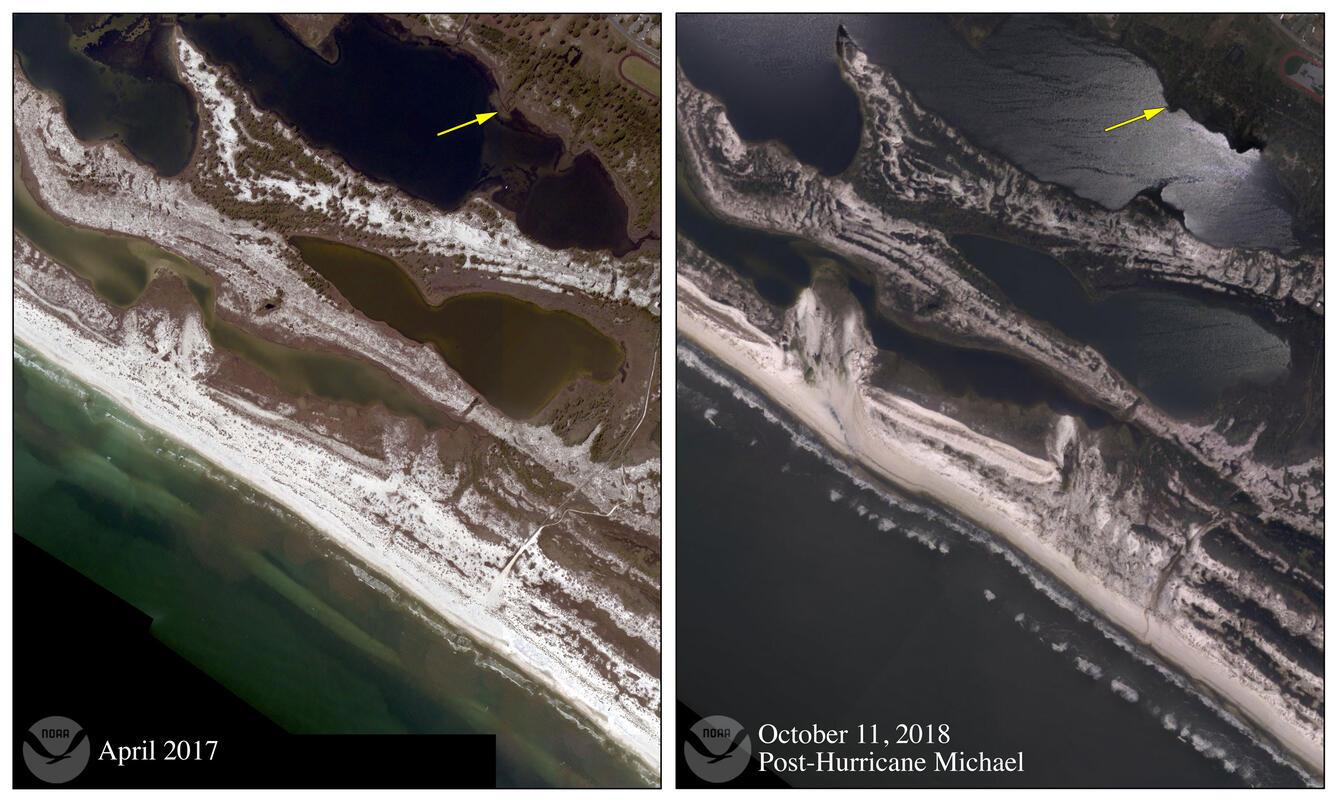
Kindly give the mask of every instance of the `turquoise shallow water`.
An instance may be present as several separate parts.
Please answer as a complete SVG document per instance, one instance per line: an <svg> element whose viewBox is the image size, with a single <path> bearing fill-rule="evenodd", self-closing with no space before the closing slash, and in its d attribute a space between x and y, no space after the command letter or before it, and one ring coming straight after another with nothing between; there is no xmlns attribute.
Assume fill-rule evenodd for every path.
<svg viewBox="0 0 1336 802"><path fill-rule="evenodd" d="M302 733L397 733L496 732L498 783L504 785L628 785L644 783L625 755L581 729L558 710L558 704L476 649L467 638L417 614L413 606L375 589L358 578L348 556L300 520L206 463L198 454L147 429L108 399L73 381L23 347L15 345L14 531L153 617L154 635L288 731Z"/></svg>

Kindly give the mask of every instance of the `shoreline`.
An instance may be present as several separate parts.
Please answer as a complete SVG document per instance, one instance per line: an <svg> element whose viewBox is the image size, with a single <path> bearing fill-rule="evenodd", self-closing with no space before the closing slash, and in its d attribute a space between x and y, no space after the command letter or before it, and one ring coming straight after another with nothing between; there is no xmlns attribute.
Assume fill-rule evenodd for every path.
<svg viewBox="0 0 1336 802"><path fill-rule="evenodd" d="M558 138L564 150L559 163L567 165L581 155L588 154L595 158L611 180L615 190L627 209L626 237L636 247L617 258L627 259L662 251L662 210L657 211L643 228L635 226L634 222L645 207L636 198L621 170L610 167L612 160L607 150L594 143L580 142L578 148L573 147L578 132L569 119L551 110L549 106L525 100L505 87L513 82L514 72L506 62L482 47L468 35L471 22L467 21L459 28L451 31L440 31L433 25L411 19L411 15L389 14L390 18L401 27L409 38L434 46L441 46L458 56L473 61L494 85L488 96L495 100L495 110L508 114L516 110L542 131L543 135ZM655 101L661 103L661 97L652 96ZM515 215L502 209L503 214Z"/></svg>
<svg viewBox="0 0 1336 802"><path fill-rule="evenodd" d="M938 502L1002 538L1075 593L1099 614L1233 705L1321 779L1323 774L1323 747L1292 722L1276 714L1265 697L1200 652L1164 622L1149 616L1144 609L1077 569L1069 557L1043 541L1013 517L1006 504L977 495L963 483L918 462L892 438L882 435L870 414L878 404L847 381L834 389L807 384L799 370L784 363L783 352L762 332L750 325L739 311L713 301L686 276L678 276L677 332L731 369L812 432L831 450L892 484ZM725 333L710 318L727 320L736 330Z"/></svg>
<svg viewBox="0 0 1336 802"><path fill-rule="evenodd" d="M294 211L284 224L320 220L320 236L375 229L375 248L408 272L425 297L474 287L518 296L547 308L595 310L631 355L652 326L657 343L657 284L619 280L619 261L560 253L528 241L485 200L454 215L425 215L423 203L354 173L328 153L304 144L307 167L327 167L333 178L279 171L249 177L236 172L248 153L229 132L272 129L294 140L281 121L265 115L177 34L172 58L201 109L201 130L214 132L212 145L201 139L186 175L165 181L112 142L88 145L73 138L54 100L16 75L14 90L24 169L46 214L62 224L137 239L200 267L217 285L212 316L280 345L370 361L403 387L459 421L458 430L439 435L389 411L382 402L351 406L309 395L271 396L272 376L211 341L198 306L179 282L150 280L145 298L129 308L113 308L88 284L23 238L15 239L15 339L68 375L111 399L145 427L175 442L196 444L218 470L305 521L372 574L389 579L426 615L466 634L492 661L581 727L651 784L660 776L661 702L657 570L635 562L635 548L658 542L657 456L614 469L595 461L587 436L571 440L544 421L518 422L495 411L426 349L310 287L296 253L264 219L216 206L205 191L217 181L246 197L279 195ZM585 477L588 507L621 507L614 521L591 523L572 535L585 552L563 542L530 554L499 606L482 600L487 583L545 511L545 500L566 476ZM612 394L641 401L639 383L654 373L637 359ZM540 416L562 422L575 414L558 406L582 395L585 379L549 403ZM438 246L420 251L385 246L404 238ZM338 188L348 179L372 192L350 198ZM453 259L438 271L427 271L430 261ZM588 413L612 417L621 404ZM277 308L255 312L276 296Z"/></svg>
<svg viewBox="0 0 1336 802"><path fill-rule="evenodd" d="M428 636L429 641L449 651L460 664L451 676L471 677L470 670L493 692L512 695L538 714L553 714L589 738L580 749L604 753L602 770L626 771L652 782L635 756L584 717L573 714L567 701L504 657L486 649L417 597L400 591L395 582L281 504L215 464L192 447L162 434L104 395L19 341L13 347L14 369L34 375L77 403L110 407L107 417L117 429L157 450L160 457L172 460L185 472L241 504L261 509L282 525L281 546L260 537L259 550L288 549L297 537L304 560L312 558L345 568L358 588L350 592L335 580L315 581L289 574L287 578L333 612L334 621L303 609L315 631L327 632L373 658L405 672L405 681L472 724L480 723L468 712L475 703L468 697L442 693L448 686L437 686L428 676L416 673L393 639L384 639L358 621L348 621L340 603L349 602L364 611L367 597L375 600L371 610L389 611L422 630L416 637ZM545 731L511 727L525 719L492 716L492 727L479 726L476 732L507 731L515 744L539 754L550 754L551 745L537 736ZM232 540L217 530L226 545L243 551L257 547L249 535ZM347 637L350 631L366 640ZM296 598L287 600L300 608Z"/></svg>
<svg viewBox="0 0 1336 802"><path fill-rule="evenodd" d="M136 374L136 365L122 358L104 361L121 369L119 376L79 368L93 363L77 359L81 345L106 350L72 331L64 321L55 321L43 302L16 276L14 340L76 381L103 395L130 414L141 425L176 443L207 443L211 434L230 434L234 453L227 453L226 447L208 450L192 445L215 468L289 511L377 575L393 580L392 585L453 627L567 704L648 773L658 777L659 740L635 738L628 720L620 727L591 700L582 697L570 676L564 681L544 666L560 665L544 655L538 660L526 659L525 647L541 655L540 647L509 628L499 619L452 587L429 587L411 566L402 565L393 554L382 554L373 541L358 535L337 513L352 503L323 505L284 485L277 470L266 471L258 462L249 471L243 453L248 432L220 432L205 411L198 408L193 415L175 414L139 399L175 397L177 404L204 400L203 406L223 406L210 390L198 386L177 388L179 393L145 391ZM243 428L257 428L272 441L297 439L298 432L268 428L262 418L278 417L240 398L228 398L231 406L249 406L248 414L230 416L243 422ZM186 315L185 333L199 325L198 312ZM312 461L334 454L317 455L307 442L301 455ZM204 343L192 342L196 349L213 350L201 328ZM509 637L517 635L526 642L514 644ZM348 463L343 467L356 471L360 466Z"/></svg>

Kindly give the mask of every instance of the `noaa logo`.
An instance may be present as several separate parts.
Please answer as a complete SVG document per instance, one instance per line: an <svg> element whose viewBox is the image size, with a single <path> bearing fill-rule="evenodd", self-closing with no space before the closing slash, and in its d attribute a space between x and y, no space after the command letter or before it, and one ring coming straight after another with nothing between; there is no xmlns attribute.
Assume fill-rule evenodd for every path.
<svg viewBox="0 0 1336 802"><path fill-rule="evenodd" d="M24 735L22 752L25 764L33 775L44 782L55 784L65 783L77 777L86 767L90 759L91 749L86 733L80 725L70 719L58 716L50 716L35 723Z"/></svg>
<svg viewBox="0 0 1336 802"><path fill-rule="evenodd" d="M715 715L703 718L691 727L686 733L683 747L686 763L695 775L706 782L723 783L738 777L746 768L750 761L752 746L750 736L739 722L727 716Z"/></svg>

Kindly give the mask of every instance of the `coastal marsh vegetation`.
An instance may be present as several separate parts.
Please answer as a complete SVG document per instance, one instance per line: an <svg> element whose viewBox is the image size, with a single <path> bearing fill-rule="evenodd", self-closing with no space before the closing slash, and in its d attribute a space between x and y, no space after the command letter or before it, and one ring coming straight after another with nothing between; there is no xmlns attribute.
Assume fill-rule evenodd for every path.
<svg viewBox="0 0 1336 802"><path fill-rule="evenodd" d="M1211 129L1224 132L1235 149L1261 148L1285 189L1296 198L1295 231L1305 245L1321 241L1323 235L1324 181L1324 103L1284 80L1284 58L1298 47L1266 14L1119 14L1070 16L1075 28L1109 39L1151 63L1164 84L1165 98Z"/></svg>
<svg viewBox="0 0 1336 802"><path fill-rule="evenodd" d="M573 153L591 146L612 174L617 177L633 200L632 230L645 231L658 216L660 177L660 103L622 81L615 65L631 50L623 35L606 20L589 15L506 15L468 15L463 21L464 33L505 66L504 94L530 106L550 109L550 113L562 119L571 132L565 145Z"/></svg>
<svg viewBox="0 0 1336 802"><path fill-rule="evenodd" d="M83 140L113 139L120 142L137 158L165 176L176 175L188 165L198 120L188 92L178 83L158 77L109 66L85 53L104 36L125 28L124 34L149 41L147 18L116 16L109 19L112 28L105 30L93 27L77 36L65 18L58 14L15 14L14 19L15 49L21 68L35 86L60 96L70 128ZM158 57L153 53L143 59Z"/></svg>
<svg viewBox="0 0 1336 802"><path fill-rule="evenodd" d="M363 405L382 404L394 413L419 419L428 429L441 428L450 420L446 414L420 398L379 368L347 356L289 347L265 339L218 318L214 310L214 283L205 271L182 257L148 241L67 225L50 216L33 199L16 168L14 182L15 230L70 271L90 282L101 297L123 309L137 302L161 269L182 278L200 308L204 324L216 346L237 354L273 379L282 390L296 397L309 393L334 401Z"/></svg>

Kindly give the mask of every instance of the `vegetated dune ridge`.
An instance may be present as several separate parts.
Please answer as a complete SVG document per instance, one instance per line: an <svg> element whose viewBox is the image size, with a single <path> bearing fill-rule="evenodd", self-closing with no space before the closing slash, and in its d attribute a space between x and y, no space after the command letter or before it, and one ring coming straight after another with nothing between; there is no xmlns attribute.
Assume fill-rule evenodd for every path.
<svg viewBox="0 0 1336 802"><path fill-rule="evenodd" d="M1320 779L1323 766L1323 618L1320 573L1296 556L1295 541L1322 552L1324 461L1319 451L1288 464L1254 452L1267 421L1183 422L1158 409L1094 350L1028 318L987 290L948 241L944 221L976 218L989 232L1057 255L1095 287L1153 277L1251 298L1259 306L1321 316L1322 260L1205 246L1146 203L1112 213L1035 180L973 147L957 132L920 106L889 73L873 65L842 31L837 44L842 74L860 96L865 126L860 153L847 173L829 178L798 162L779 143L745 143L732 128L723 105L678 73L679 143L693 191L725 222L812 241L874 274L877 313L941 341L1000 352L1041 367L1078 399L1108 413L1116 424L1097 428L1044 407L1025 413L1049 420L1043 441L1022 451L877 385L881 358L867 331L862 309L841 279L822 270L788 310L769 304L726 266L679 240L678 327L681 333L745 377L840 453L897 484L944 502L1020 548L1111 620L1234 706ZM1118 447L1129 438L1141 450Z"/></svg>
<svg viewBox="0 0 1336 802"><path fill-rule="evenodd" d="M162 269L137 304L122 310L105 303L88 285L15 233L15 337L39 355L111 398L147 425L183 443L299 515L357 558L566 702L595 731L636 757L648 779L657 778L659 751L659 460L649 438L660 398L650 353L628 353L625 406L603 411L577 443L564 441L549 426L511 420L487 405L430 349L360 315L316 280L284 238L257 210L289 210L321 225L320 233L355 242L365 232L379 243L413 243L417 260L454 266L425 279L435 292L487 288L581 311L605 307L600 324L657 319L657 269L652 283L619 281L620 265L609 257L554 252L531 243L481 198L448 215L360 176L333 155L309 148L296 133L251 104L246 93L176 32L173 46L179 74L201 106L200 141L192 165L177 179L162 179L111 142L85 145L72 136L56 103L14 74L16 133L32 191L53 214L71 224L144 238L205 269L218 286L217 314L277 343L355 356L385 372L440 410L450 425L432 430L382 409L286 397L271 380L233 354L214 347L182 282ZM495 578L537 526L550 519L557 522L518 559L506 583L489 596ZM274 146L255 139L258 131L300 156L268 168L253 156ZM206 200L221 186L232 196L231 213ZM601 431L614 433L597 460L590 455Z"/></svg>

